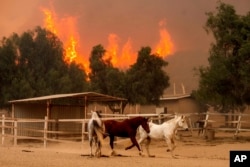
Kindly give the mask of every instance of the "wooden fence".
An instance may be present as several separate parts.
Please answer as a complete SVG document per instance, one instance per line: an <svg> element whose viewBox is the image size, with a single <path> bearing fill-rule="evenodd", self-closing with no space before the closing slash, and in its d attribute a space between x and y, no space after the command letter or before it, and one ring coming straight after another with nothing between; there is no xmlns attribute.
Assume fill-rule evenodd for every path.
<svg viewBox="0 0 250 167"><path fill-rule="evenodd" d="M203 126L198 128L198 129L201 128L205 130L221 131L229 131L234 132L234 136L232 137L237 137L239 133L239 132L248 131L250 132L250 114L236 113L222 113L206 112L208 113L198 114L198 115L203 118L205 119L201 119L198 121L203 123L202 124ZM203 135L205 134L205 131L204 130Z"/></svg>
<svg viewBox="0 0 250 167"><path fill-rule="evenodd" d="M69 142L80 141L83 143L86 138L88 133L86 126L89 119L68 119L50 120L46 117L43 119L22 119L18 118L14 119L2 115L0 118L1 139L1 143L3 146L7 137L13 139L13 145L16 146L19 139L31 139L43 141L43 145L46 149L48 141L65 142ZM231 131L235 132L234 137L238 135L239 132L244 131L250 131L250 114L223 114L207 112L203 114L197 113L185 113L188 121L191 133L193 134L194 131L202 129L208 130L223 131ZM173 114L130 114L126 115L116 114L106 114L104 120L110 119L114 119L119 120L131 117L137 116L141 116L150 117L160 123L165 120L173 117ZM49 130L49 124L70 123L81 125L81 128L76 132L71 131ZM233 121L228 121L226 122L224 118L230 116L234 116L238 118ZM36 135L22 135L19 131L28 131ZM23 123L30 124L38 124L41 126L33 126L29 127L21 126ZM202 127L197 125L197 120L203 122ZM228 123L233 124L233 126L224 126ZM200 119L201 115L204 119ZM219 119L215 117L223 117ZM65 136L63 137L59 137L57 136Z"/></svg>

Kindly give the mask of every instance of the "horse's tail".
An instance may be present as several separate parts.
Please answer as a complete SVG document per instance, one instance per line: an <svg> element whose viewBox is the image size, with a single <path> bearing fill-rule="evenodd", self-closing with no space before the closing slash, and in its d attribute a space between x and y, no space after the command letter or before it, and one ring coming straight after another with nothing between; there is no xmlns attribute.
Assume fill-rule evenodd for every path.
<svg viewBox="0 0 250 167"><path fill-rule="evenodd" d="M99 125L97 121L94 120L93 123L95 132L101 144L102 146L104 142L104 133L103 128Z"/></svg>

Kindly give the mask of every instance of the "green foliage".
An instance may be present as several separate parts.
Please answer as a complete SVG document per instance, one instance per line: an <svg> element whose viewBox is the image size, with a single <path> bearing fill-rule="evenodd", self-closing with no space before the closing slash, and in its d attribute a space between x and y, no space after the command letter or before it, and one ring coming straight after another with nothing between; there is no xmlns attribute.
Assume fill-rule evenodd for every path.
<svg viewBox="0 0 250 167"><path fill-rule="evenodd" d="M130 103L135 104L137 103L142 104L157 104L159 101L160 96L162 96L164 89L166 89L169 85L169 78L163 70L162 68L168 64L163 59L156 55L152 54L151 53L151 48L149 47L142 47L138 54L137 62L128 70L126 78L127 86L127 98L129 99Z"/></svg>
<svg viewBox="0 0 250 167"><path fill-rule="evenodd" d="M103 55L104 57L105 51L105 50L102 45L98 45L94 47L93 47L90 58L89 57L91 73L89 75L91 86L91 90L95 91L100 93L107 94L114 96L124 97L123 88L124 90L124 73L117 68L114 68L109 60L104 60Z"/></svg>
<svg viewBox="0 0 250 167"><path fill-rule="evenodd" d="M243 109L243 106L250 103L250 88L249 90L250 72L250 12L245 16L237 15L233 7L233 6L220 2L217 8L217 13L213 13L211 12L207 13L208 18L205 29L208 33L212 33L215 39L215 43L212 43L210 51L209 63L210 67L201 67L199 70L200 79L199 88L194 94L199 100L218 107L221 112L228 112L237 109Z"/></svg>
<svg viewBox="0 0 250 167"><path fill-rule="evenodd" d="M90 72L91 89L98 92L121 97L128 99L128 103L135 104L153 104L151 103L158 104L159 98L163 93L164 89L169 86L169 78L166 74L161 68L168 64L164 60L156 55L151 54L151 48L147 47L143 48L139 51L137 61L131 68L126 71L122 71L116 68L114 68L110 62L103 59L105 52L104 48L100 45L98 45L93 48L90 59L90 63L91 73Z"/></svg>
<svg viewBox="0 0 250 167"><path fill-rule="evenodd" d="M10 38L3 38L0 45L0 73L1 77L0 81L1 87L0 92L2 96L0 99L0 106L5 105L7 101L15 99L25 98L60 93L64 93L81 92L88 89L88 85L86 79L86 75L82 67L74 63L69 64L65 63L63 59L64 55L63 44L55 35L48 31L39 27L38 27L32 31L25 32L19 36L17 34L13 34Z"/></svg>
<svg viewBox="0 0 250 167"><path fill-rule="evenodd" d="M129 103L134 104L157 104L165 88L169 87L169 78L162 68L168 64L163 59L151 53L151 47L143 47L138 54L137 62L126 71L119 70L113 66L110 60L104 60L105 50L102 45L94 46L89 59L91 72L88 77L89 81L87 81L87 77L81 65L74 63L68 64L64 62L64 52L62 42L52 33L40 27L38 27L31 31L27 31L20 35L14 34L8 38L2 38L0 46L0 82L1 86L0 91L1 95L0 102L1 107L5 105L7 101L15 99L27 98L52 94L80 92L89 90L105 94L127 98ZM121 107L124 108L126 103Z"/></svg>

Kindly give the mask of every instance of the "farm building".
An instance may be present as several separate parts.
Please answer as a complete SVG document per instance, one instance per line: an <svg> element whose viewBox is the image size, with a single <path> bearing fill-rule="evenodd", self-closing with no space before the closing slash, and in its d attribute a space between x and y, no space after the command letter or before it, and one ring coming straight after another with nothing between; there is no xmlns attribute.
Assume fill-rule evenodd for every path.
<svg viewBox="0 0 250 167"><path fill-rule="evenodd" d="M188 94L177 94L175 95L170 95L161 97L159 105L146 105L140 106L140 113L155 113L160 114L158 113L163 113L168 114L166 113L172 114L177 113L181 114L188 113L200 112L200 109L195 100Z"/></svg>
<svg viewBox="0 0 250 167"><path fill-rule="evenodd" d="M84 93L61 94L51 95L39 97L8 101L11 105L11 115L12 119L39 119L43 120L46 118L53 122L49 122L48 129L50 131L61 131L68 132L72 134L77 134L81 131L82 127L81 123L69 122L65 122L61 123L56 120L63 119L83 119L89 117L88 113L92 109L96 109L95 105L101 106L105 106L112 103L121 104L126 101L126 99L97 93L93 92L82 92ZM27 136L39 136L40 132L27 131L30 127L40 130L44 128L44 121L39 122L19 122L19 128L18 135ZM103 108L108 110L107 106Z"/></svg>
<svg viewBox="0 0 250 167"><path fill-rule="evenodd" d="M184 114L197 113L201 112L199 106L195 100L195 99L192 98L190 94L175 94L171 95L166 95L161 97L158 105L144 105L140 106L140 113L147 114L151 113L158 114ZM198 117L194 115L191 118L193 122L197 121Z"/></svg>

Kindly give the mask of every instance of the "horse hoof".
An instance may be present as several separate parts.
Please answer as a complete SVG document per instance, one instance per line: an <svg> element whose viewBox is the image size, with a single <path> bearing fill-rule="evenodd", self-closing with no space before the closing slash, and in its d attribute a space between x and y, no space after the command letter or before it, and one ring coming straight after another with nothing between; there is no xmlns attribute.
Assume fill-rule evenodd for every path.
<svg viewBox="0 0 250 167"><path fill-rule="evenodd" d="M111 156L116 156L117 155L115 151L112 151L111 154Z"/></svg>
<svg viewBox="0 0 250 167"><path fill-rule="evenodd" d="M178 157L174 155L171 156L173 157L171 158L178 159Z"/></svg>
<svg viewBox="0 0 250 167"><path fill-rule="evenodd" d="M139 152L139 155L142 157L146 156L141 152Z"/></svg>

